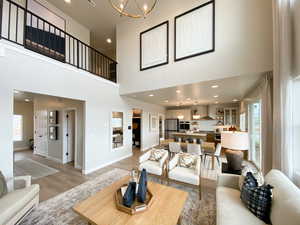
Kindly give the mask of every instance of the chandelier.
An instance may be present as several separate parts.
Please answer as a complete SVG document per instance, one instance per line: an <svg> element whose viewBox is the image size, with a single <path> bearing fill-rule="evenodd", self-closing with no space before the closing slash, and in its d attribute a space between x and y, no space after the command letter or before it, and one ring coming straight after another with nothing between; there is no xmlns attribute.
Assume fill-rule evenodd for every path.
<svg viewBox="0 0 300 225"><path fill-rule="evenodd" d="M152 12L156 5L158 1L159 0L109 0L112 6L120 15L121 16L125 16L133 18L145 18Z"/></svg>

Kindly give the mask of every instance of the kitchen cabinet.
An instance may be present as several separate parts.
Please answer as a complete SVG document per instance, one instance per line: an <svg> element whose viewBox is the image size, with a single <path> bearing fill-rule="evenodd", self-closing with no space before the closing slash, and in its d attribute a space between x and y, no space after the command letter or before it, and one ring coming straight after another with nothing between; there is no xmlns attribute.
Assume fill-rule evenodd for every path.
<svg viewBox="0 0 300 225"><path fill-rule="evenodd" d="M166 118L169 119L178 119L182 120L187 121L191 120L191 109L180 109L176 110L167 110L166 113Z"/></svg>
<svg viewBox="0 0 300 225"><path fill-rule="evenodd" d="M224 125L238 125L238 108L224 108Z"/></svg>

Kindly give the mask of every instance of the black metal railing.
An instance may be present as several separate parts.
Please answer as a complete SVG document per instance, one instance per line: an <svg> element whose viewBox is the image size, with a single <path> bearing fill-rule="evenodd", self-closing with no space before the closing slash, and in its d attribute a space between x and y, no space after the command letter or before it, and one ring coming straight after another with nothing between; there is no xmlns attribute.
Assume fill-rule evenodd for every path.
<svg viewBox="0 0 300 225"><path fill-rule="evenodd" d="M25 48L71 65L111 81L117 82L116 71L116 61L106 56L97 50L88 45L56 26L16 3L10 0L0 0L0 37L7 40L25 47Z"/></svg>

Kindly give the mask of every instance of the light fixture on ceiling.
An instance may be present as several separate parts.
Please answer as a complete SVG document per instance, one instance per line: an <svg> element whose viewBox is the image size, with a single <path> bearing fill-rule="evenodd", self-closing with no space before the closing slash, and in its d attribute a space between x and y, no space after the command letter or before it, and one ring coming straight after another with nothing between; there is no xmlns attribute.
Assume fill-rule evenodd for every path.
<svg viewBox="0 0 300 225"><path fill-rule="evenodd" d="M153 97L154 95L153 94L149 94L149 97Z"/></svg>
<svg viewBox="0 0 300 225"><path fill-rule="evenodd" d="M184 116L183 115L179 115L176 117L180 120L183 120L184 118Z"/></svg>
<svg viewBox="0 0 300 225"><path fill-rule="evenodd" d="M107 38L106 41L107 43L111 44L112 42L113 41L109 38Z"/></svg>
<svg viewBox="0 0 300 225"><path fill-rule="evenodd" d="M26 97L25 102L30 102L30 99L27 99Z"/></svg>
<svg viewBox="0 0 300 225"><path fill-rule="evenodd" d="M180 90L176 90L177 95L178 94L182 92Z"/></svg>
<svg viewBox="0 0 300 225"><path fill-rule="evenodd" d="M71 2L71 0L63 0L67 3L70 4Z"/></svg>
<svg viewBox="0 0 300 225"><path fill-rule="evenodd" d="M185 99L188 101L189 101L192 99L190 98Z"/></svg>
<svg viewBox="0 0 300 225"><path fill-rule="evenodd" d="M233 99L233 102L238 102L238 99Z"/></svg>
<svg viewBox="0 0 300 225"><path fill-rule="evenodd" d="M218 104L220 102L216 101L215 104Z"/></svg>
<svg viewBox="0 0 300 225"><path fill-rule="evenodd" d="M164 102L168 103L170 101L166 100Z"/></svg>
<svg viewBox="0 0 300 225"><path fill-rule="evenodd" d="M217 98L220 96L216 95L212 97Z"/></svg>
<svg viewBox="0 0 300 225"><path fill-rule="evenodd" d="M145 0L141 1L131 0L109 0L111 5L120 15L121 16L125 16L133 18L145 18L152 12L156 5L158 1L159 0Z"/></svg>
<svg viewBox="0 0 300 225"><path fill-rule="evenodd" d="M214 89L219 87L219 85L212 85L211 88L215 88Z"/></svg>
<svg viewBox="0 0 300 225"><path fill-rule="evenodd" d="M21 92L17 90L14 90L15 95L16 94L19 94Z"/></svg>

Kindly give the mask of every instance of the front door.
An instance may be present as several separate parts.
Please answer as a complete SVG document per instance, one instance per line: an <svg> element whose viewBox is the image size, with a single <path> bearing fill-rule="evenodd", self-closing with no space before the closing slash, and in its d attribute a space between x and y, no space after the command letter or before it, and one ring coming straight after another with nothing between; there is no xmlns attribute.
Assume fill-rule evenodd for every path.
<svg viewBox="0 0 300 225"><path fill-rule="evenodd" d="M35 129L34 136L34 153L37 154L45 156L49 155L48 154L48 131L47 127L48 114L47 110L38 110L35 112L34 125L34 131Z"/></svg>

